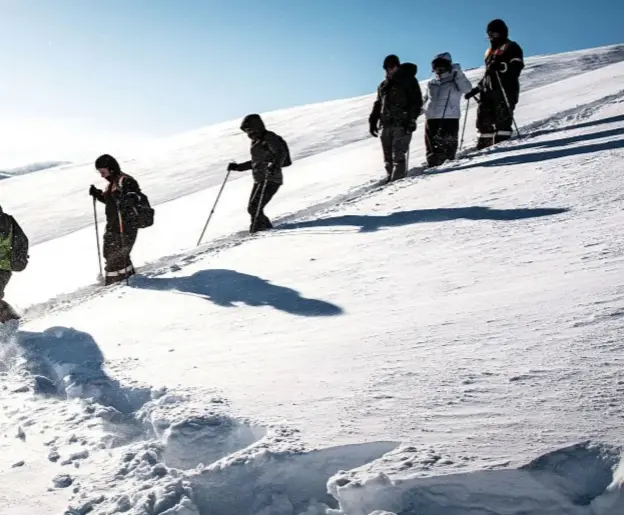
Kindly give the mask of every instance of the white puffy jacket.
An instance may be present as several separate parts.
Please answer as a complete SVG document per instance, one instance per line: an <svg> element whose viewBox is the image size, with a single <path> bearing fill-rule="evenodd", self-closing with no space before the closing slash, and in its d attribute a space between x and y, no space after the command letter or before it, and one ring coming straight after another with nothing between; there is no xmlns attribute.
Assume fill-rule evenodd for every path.
<svg viewBox="0 0 624 515"><path fill-rule="evenodd" d="M435 73L428 83L423 98L424 104L423 111L427 119L453 118L457 119L461 117L460 103L463 95L472 89L472 85L463 72L459 64L453 62L451 71L443 74L439 78Z"/></svg>

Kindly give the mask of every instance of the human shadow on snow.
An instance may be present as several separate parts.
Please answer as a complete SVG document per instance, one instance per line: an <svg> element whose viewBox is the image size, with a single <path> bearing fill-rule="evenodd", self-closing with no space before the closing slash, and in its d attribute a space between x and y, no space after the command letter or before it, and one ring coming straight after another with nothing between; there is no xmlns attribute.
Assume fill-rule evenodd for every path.
<svg viewBox="0 0 624 515"><path fill-rule="evenodd" d="M400 211L385 215L346 215L316 219L300 222L287 223L280 226L280 230L285 229L296 229L316 227L339 226L360 226L359 232L373 232L383 228L396 227L420 223L442 222L460 219L478 220L510 221L554 215L566 212L568 208L530 208L496 209L480 206L471 206L473 207L427 209Z"/></svg>
<svg viewBox="0 0 624 515"><path fill-rule="evenodd" d="M121 414L131 414L150 400L151 392L145 388L123 387L119 382L109 377L103 369L104 356L94 338L88 333L65 327L52 327L41 332L18 331L12 341L15 348L19 366L34 377L35 393L71 398L92 398L102 405L113 408Z"/></svg>
<svg viewBox="0 0 624 515"><path fill-rule="evenodd" d="M159 277L154 278L137 276L132 286L146 289L166 291L177 291L198 295L222 307L235 307L237 303L243 303L249 306L271 306L275 309L299 316L313 317L318 316L334 316L343 314L343 309L336 305L322 300L303 297L299 292L293 289L275 284L256 276L227 269L206 269L189 276L167 278Z"/></svg>
<svg viewBox="0 0 624 515"><path fill-rule="evenodd" d="M490 150L487 155L496 154L503 152L522 150L533 148L537 149L542 148L547 148L560 147L580 142L585 142L602 138L624 135L624 127L617 128L591 133L544 141L534 142L523 144L516 144L508 146L495 147ZM537 135L531 134L532 138Z"/></svg>
<svg viewBox="0 0 624 515"><path fill-rule="evenodd" d="M494 159L483 161L478 161L464 165L441 169L432 170L429 174L440 174L481 167L495 167L522 164L527 164L592 153L609 150L614 150L624 147L624 139L610 141L568 148L501 157ZM519 147L509 147L509 150L515 150Z"/></svg>

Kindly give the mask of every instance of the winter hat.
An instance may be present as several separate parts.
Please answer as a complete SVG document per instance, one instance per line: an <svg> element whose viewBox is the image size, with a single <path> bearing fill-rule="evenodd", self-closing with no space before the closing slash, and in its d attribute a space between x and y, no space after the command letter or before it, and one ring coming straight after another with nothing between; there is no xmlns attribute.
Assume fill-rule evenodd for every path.
<svg viewBox="0 0 624 515"><path fill-rule="evenodd" d="M502 38L506 39L508 36L508 28L506 24L503 20L499 19L494 19L488 23L487 27L486 32L496 32L500 34Z"/></svg>
<svg viewBox="0 0 624 515"><path fill-rule="evenodd" d="M109 169L113 174L117 174L121 172L120 166L116 159L111 156L112 155L107 154L103 154L96 159L95 164L95 169L105 168Z"/></svg>
<svg viewBox="0 0 624 515"><path fill-rule="evenodd" d="M439 67L450 68L452 64L452 58L450 53L445 52L440 54L436 55L432 61L432 69Z"/></svg>
<svg viewBox="0 0 624 515"><path fill-rule="evenodd" d="M400 61L398 57L393 54L387 55L383 62L383 68L385 69L392 68L396 67L400 65Z"/></svg>

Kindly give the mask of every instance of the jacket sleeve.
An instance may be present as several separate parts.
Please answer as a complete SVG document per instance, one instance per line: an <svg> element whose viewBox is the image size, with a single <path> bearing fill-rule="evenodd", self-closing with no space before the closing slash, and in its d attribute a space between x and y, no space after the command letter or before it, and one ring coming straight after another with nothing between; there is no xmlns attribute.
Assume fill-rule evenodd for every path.
<svg viewBox="0 0 624 515"><path fill-rule="evenodd" d="M286 157L285 151L281 143L275 134L271 132L267 132L264 140L270 152L274 155L274 159L273 164L281 168Z"/></svg>
<svg viewBox="0 0 624 515"><path fill-rule="evenodd" d="M501 72L516 79L518 79L525 65L524 63L523 52L522 48L515 42L511 42L507 51L507 55L505 60L506 68L505 70L501 70Z"/></svg>
<svg viewBox="0 0 624 515"><path fill-rule="evenodd" d="M374 102L372 110L369 117L369 123L377 124L380 118L381 110L381 94L380 87L377 87L377 94L376 99Z"/></svg>
<svg viewBox="0 0 624 515"><path fill-rule="evenodd" d="M252 169L252 162L253 161L249 160L248 161L238 164L237 169L237 171L244 172L242 171L247 171Z"/></svg>
<svg viewBox="0 0 624 515"><path fill-rule="evenodd" d="M409 119L414 122L421 114L423 105L423 98L421 89L418 81L415 77L411 84L409 92L410 98L410 108Z"/></svg>
<svg viewBox="0 0 624 515"><path fill-rule="evenodd" d="M94 197L96 200L102 203L105 203L106 201L107 192L106 191L98 190Z"/></svg>
<svg viewBox="0 0 624 515"><path fill-rule="evenodd" d="M467 93L472 90L472 84L466 76L460 66L456 64L455 73L455 82L460 92L463 94Z"/></svg>

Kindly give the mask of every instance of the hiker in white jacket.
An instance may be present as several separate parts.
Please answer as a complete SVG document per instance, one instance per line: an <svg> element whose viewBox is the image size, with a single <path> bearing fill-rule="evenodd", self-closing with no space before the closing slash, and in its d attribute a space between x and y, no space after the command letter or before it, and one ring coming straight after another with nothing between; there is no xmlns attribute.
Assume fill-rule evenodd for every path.
<svg viewBox="0 0 624 515"><path fill-rule="evenodd" d="M424 106L423 110L426 117L425 141L427 152L427 163L429 167L439 166L447 160L451 160L455 158L458 146L459 120L461 116L460 103L464 94L472 90L472 85L463 72L459 64L452 62L451 53L446 52L437 55L432 62L432 70L434 74L428 83L424 96Z"/></svg>

